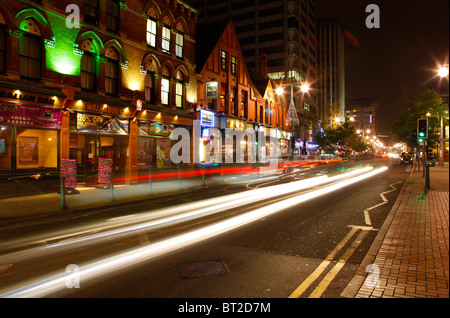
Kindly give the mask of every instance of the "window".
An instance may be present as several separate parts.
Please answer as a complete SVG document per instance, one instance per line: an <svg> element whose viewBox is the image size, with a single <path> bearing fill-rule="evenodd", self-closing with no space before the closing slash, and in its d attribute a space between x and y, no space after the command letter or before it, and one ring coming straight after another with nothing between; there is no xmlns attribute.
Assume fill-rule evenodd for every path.
<svg viewBox="0 0 450 318"><path fill-rule="evenodd" d="M164 26L162 28L162 46L163 52L168 53L170 53L171 35L171 30L168 28Z"/></svg>
<svg viewBox="0 0 450 318"><path fill-rule="evenodd" d="M225 70L227 69L226 64L227 66L227 53L225 51L221 51L221 67L224 71Z"/></svg>
<svg viewBox="0 0 450 318"><path fill-rule="evenodd" d="M237 61L236 57L232 56L231 59L231 72L232 74L236 74L237 72Z"/></svg>
<svg viewBox="0 0 450 318"><path fill-rule="evenodd" d="M183 105L183 84L181 82L177 82L176 85L176 106L181 108Z"/></svg>
<svg viewBox="0 0 450 318"><path fill-rule="evenodd" d="M147 44L153 47L156 47L157 29L157 25L156 21L149 19L147 22Z"/></svg>
<svg viewBox="0 0 450 318"><path fill-rule="evenodd" d="M105 71L105 92L108 94L117 94L118 86L118 65L117 61L112 60L108 60L106 64Z"/></svg>
<svg viewBox="0 0 450 318"><path fill-rule="evenodd" d="M147 102L154 102L154 84L153 86L154 78L153 73L150 73L148 70L147 73L145 77L145 85L144 89L145 99Z"/></svg>
<svg viewBox="0 0 450 318"><path fill-rule="evenodd" d="M106 25L107 29L111 31L116 32L119 30L119 22L120 8L119 1L117 0L108 0L106 6Z"/></svg>
<svg viewBox="0 0 450 318"><path fill-rule="evenodd" d="M180 58L183 58L183 52L184 42L184 38L183 34L179 33L176 33L176 38L175 45L176 43L175 50L176 56Z"/></svg>
<svg viewBox="0 0 450 318"><path fill-rule="evenodd" d="M95 90L96 86L96 68L95 55L87 52L84 52L83 56L81 60L81 66L80 70L81 76L81 87L85 89L94 90Z"/></svg>
<svg viewBox="0 0 450 318"><path fill-rule="evenodd" d="M83 8L84 20L85 22L93 24L97 24L98 20L98 15L99 1L97 0L84 0L83 4Z"/></svg>
<svg viewBox="0 0 450 318"><path fill-rule="evenodd" d="M169 95L170 91L169 89L170 83L168 79L164 78L162 78L161 81L161 103L165 105L168 105L169 103Z"/></svg>
<svg viewBox="0 0 450 318"><path fill-rule="evenodd" d="M0 25L0 72L6 72L6 29L4 26Z"/></svg>
<svg viewBox="0 0 450 318"><path fill-rule="evenodd" d="M20 39L19 50L19 63L20 75L27 78L40 79L41 73L41 40L42 39L26 35L22 35Z"/></svg>

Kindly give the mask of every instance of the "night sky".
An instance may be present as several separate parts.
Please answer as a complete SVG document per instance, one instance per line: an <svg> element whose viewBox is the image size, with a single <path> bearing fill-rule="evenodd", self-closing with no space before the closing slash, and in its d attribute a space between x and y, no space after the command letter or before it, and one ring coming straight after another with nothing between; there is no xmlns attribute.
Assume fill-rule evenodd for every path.
<svg viewBox="0 0 450 318"><path fill-rule="evenodd" d="M421 92L426 89L426 85L438 82L435 71L437 64L448 63L449 45L449 0L370 0L316 0L316 18L337 17L342 25L346 35L345 52L346 99L369 98L375 98L379 100L379 119L378 134L392 136L391 128L393 120L408 106L408 101ZM366 6L371 3L379 5L380 11L380 29L368 29L365 22L367 17L370 13L366 13ZM388 145L388 139L382 139Z"/></svg>

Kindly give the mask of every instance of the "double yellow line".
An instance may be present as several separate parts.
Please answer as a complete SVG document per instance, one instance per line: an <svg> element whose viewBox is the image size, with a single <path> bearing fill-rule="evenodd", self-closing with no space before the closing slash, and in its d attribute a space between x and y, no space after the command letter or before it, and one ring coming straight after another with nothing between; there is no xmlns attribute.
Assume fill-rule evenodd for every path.
<svg viewBox="0 0 450 318"><path fill-rule="evenodd" d="M319 298L325 291L332 281L343 267L354 252L362 242L365 237L373 228L366 226L351 226L351 230L328 255L325 259L316 269L288 298L300 298L304 293L324 272L336 256L357 232L358 230L362 230L340 258L339 260L329 272L325 276L309 296L309 298Z"/></svg>

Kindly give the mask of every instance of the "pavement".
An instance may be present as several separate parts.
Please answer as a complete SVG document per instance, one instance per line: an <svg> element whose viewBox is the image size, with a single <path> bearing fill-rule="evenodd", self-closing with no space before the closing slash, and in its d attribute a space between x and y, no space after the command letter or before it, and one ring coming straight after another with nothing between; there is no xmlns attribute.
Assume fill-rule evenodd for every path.
<svg viewBox="0 0 450 318"><path fill-rule="evenodd" d="M429 167L429 189L426 189L426 176L422 168L419 172L417 165L414 166L388 216L364 260L354 277L342 293L341 298L449 298L449 165L447 161L443 166ZM28 218L64 216L81 210L139 200L143 200L160 195L166 195L199 189L209 184L216 185L236 182L232 178L241 179L241 176L218 176L204 181L201 177L178 180L165 180L154 182L142 182L138 184L118 186L113 188L77 187L80 193L65 195L66 209L62 209L61 195L57 193L45 193L29 196L0 199L0 223L19 222ZM247 183L259 175L244 175Z"/></svg>
<svg viewBox="0 0 450 318"><path fill-rule="evenodd" d="M416 164L413 168L389 214L364 260L353 279L340 296L344 298L449 298L449 166L447 161L444 166L429 167L429 189L426 189L426 175L421 167L419 172Z"/></svg>

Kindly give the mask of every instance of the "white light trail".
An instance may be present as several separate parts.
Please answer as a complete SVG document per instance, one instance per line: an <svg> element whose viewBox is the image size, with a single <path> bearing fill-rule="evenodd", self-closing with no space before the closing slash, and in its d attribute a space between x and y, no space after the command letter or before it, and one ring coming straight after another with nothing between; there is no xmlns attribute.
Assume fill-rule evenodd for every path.
<svg viewBox="0 0 450 318"><path fill-rule="evenodd" d="M251 190L229 195L199 201L180 205L163 209L155 210L131 216L120 217L110 220L117 222L121 228L117 228L118 224L95 229L101 233L88 234L81 232L73 232L69 234L71 236L81 236L56 243L3 255L0 264L8 264L17 262L23 260L46 256L70 248L75 248L79 246L87 247L87 243L92 244L97 244L101 243L103 238L122 238L125 236L135 235L141 232L183 222L249 204L313 187L343 179L372 170L374 167L365 167L331 177L321 176L298 181ZM61 239L68 235L61 236L42 239L41 241L47 241Z"/></svg>
<svg viewBox="0 0 450 318"><path fill-rule="evenodd" d="M157 242L140 247L103 259L88 264L80 267L79 275L81 284L90 280L109 274L120 271L140 263L164 254L190 245L221 234L249 223L306 201L331 192L373 176L388 169L383 167L349 179L315 190L277 202L202 228ZM70 274L63 273L51 276L17 288L0 293L0 297L44 297L65 289L67 280L70 279Z"/></svg>

